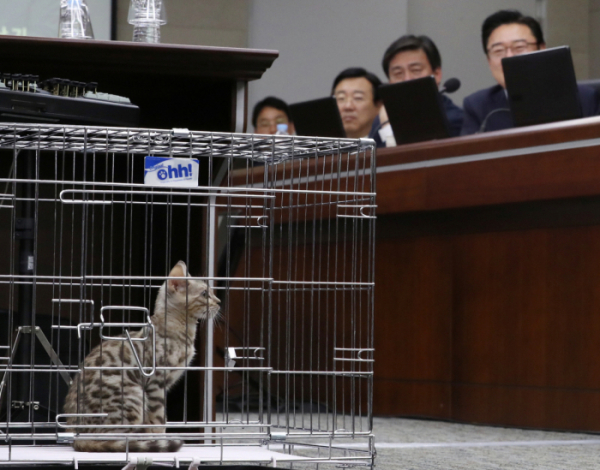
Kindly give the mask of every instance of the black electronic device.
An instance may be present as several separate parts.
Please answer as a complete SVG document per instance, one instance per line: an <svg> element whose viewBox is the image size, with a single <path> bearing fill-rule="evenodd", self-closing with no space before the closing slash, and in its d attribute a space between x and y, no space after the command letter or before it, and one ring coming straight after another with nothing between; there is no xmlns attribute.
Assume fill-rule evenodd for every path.
<svg viewBox="0 0 600 470"><path fill-rule="evenodd" d="M17 74L4 74L0 75L0 122L19 122L49 124L93 125L116 126L138 126L140 114L139 107L132 104L125 98L105 93L98 93L96 89L98 83L87 83L55 78L43 81L39 81L37 76Z"/></svg>
<svg viewBox="0 0 600 470"><path fill-rule="evenodd" d="M17 123L113 126L136 126L139 122L139 108L123 97L97 92L97 83L87 83L55 78L42 81L35 75L0 73L0 122ZM33 329L32 320L36 317L34 301L35 297L34 282L27 282L28 277L34 272L33 264L22 260L34 260L34 243L37 236L23 231L22 227L33 227L37 205L36 196L39 185L31 182L36 176L38 169L38 150L28 149L18 151L19 173L25 176L25 182L19 187L18 208L14 212L20 216L15 226L14 239L18 239L17 271L24 279L18 290L18 300L14 314L17 327L27 329L20 341L16 354L21 364L33 364L38 325ZM15 392L11 399L12 403L7 420L17 423L30 421L44 410L49 416L59 412L59 408L51 409L49 403L38 403L30 401L32 384L30 372L24 371L11 379ZM62 390L56 387L56 393L64 396L66 389L61 383ZM14 428L26 433L26 428ZM4 401L4 408L9 408ZM37 385L48 386L47 383Z"/></svg>
<svg viewBox="0 0 600 470"><path fill-rule="evenodd" d="M556 47L502 59L502 63L510 108L515 126L524 126L568 120L582 117L582 113L575 73L569 46Z"/></svg>
<svg viewBox="0 0 600 470"><path fill-rule="evenodd" d="M290 105L290 110L296 133L301 136L329 137L334 138L342 138L346 137L342 121L335 98L331 97L301 102Z"/></svg>
<svg viewBox="0 0 600 470"><path fill-rule="evenodd" d="M379 91L382 98L397 145L451 137L450 136L449 125L443 105L442 96L438 90L438 86L433 75L421 78L387 85L380 86Z"/></svg>

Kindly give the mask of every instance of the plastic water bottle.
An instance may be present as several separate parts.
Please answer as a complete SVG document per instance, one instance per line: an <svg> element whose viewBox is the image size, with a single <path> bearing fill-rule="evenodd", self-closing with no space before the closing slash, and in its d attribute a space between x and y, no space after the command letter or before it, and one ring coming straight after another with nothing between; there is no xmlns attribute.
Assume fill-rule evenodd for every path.
<svg viewBox="0 0 600 470"><path fill-rule="evenodd" d="M277 130L275 134L276 135L289 135L288 130L288 124L286 123L280 123L278 124L277 125Z"/></svg>
<svg viewBox="0 0 600 470"><path fill-rule="evenodd" d="M88 7L85 0L61 0L60 6L59 35L60 38L75 39L94 39L93 30Z"/></svg>
<svg viewBox="0 0 600 470"><path fill-rule="evenodd" d="M160 43L160 26L166 24L166 12L164 0L131 0L128 16L128 22L134 26L133 38L133 42Z"/></svg>

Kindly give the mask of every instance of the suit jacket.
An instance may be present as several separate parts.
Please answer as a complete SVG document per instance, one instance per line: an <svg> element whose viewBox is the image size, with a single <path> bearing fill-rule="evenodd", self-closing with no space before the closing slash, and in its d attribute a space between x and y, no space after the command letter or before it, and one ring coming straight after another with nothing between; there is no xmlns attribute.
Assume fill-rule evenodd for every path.
<svg viewBox="0 0 600 470"><path fill-rule="evenodd" d="M441 95L443 106L448 120L449 126L450 137L455 137L460 135L463 122L463 110L452 102L452 100L445 95ZM378 148L385 147L385 145L382 141L378 131L381 126L381 122L379 116L376 116L369 134L369 137L375 140Z"/></svg>
<svg viewBox="0 0 600 470"><path fill-rule="evenodd" d="M514 123L512 117L506 92L499 84L487 89L481 90L466 97L463 104L464 116L463 125L461 131L461 135L467 135L479 132L493 131L514 128ZM595 90L588 86L578 85L579 93L579 97L582 109L583 117L587 117L597 115L599 111L599 103L598 96Z"/></svg>

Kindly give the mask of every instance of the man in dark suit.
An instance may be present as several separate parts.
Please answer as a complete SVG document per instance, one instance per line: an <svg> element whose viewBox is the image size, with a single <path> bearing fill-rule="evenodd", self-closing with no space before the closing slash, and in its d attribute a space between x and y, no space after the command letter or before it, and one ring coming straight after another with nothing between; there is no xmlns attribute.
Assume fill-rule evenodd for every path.
<svg viewBox="0 0 600 470"><path fill-rule="evenodd" d="M538 21L533 18L522 15L518 10L501 10L488 17L482 25L482 42L491 72L498 84L490 88L479 91L465 98L463 105L464 113L464 118L461 135L466 135L481 132L506 129L514 127L509 107L503 71L501 62L503 58L543 49L546 47L541 27ZM579 85L579 95L584 117L598 114L599 109L598 96L592 88Z"/></svg>
<svg viewBox="0 0 600 470"><path fill-rule="evenodd" d="M380 110L381 102L378 89L381 84L380 79L372 73L360 67L352 67L342 71L335 79L332 88L332 94L337 103L345 132L348 138L359 138L368 137L373 122Z"/></svg>
<svg viewBox="0 0 600 470"><path fill-rule="evenodd" d="M427 36L404 35L392 43L384 54L382 65L390 84L402 82L433 75L439 87L442 79L442 66L440 53L434 42ZM395 146L395 141L387 118L387 114L383 106L379 114L375 120L370 135L377 143L378 147ZM450 136L458 136L462 127L463 111L451 101L446 95L442 95L442 100L450 128ZM383 143L382 134L386 141Z"/></svg>

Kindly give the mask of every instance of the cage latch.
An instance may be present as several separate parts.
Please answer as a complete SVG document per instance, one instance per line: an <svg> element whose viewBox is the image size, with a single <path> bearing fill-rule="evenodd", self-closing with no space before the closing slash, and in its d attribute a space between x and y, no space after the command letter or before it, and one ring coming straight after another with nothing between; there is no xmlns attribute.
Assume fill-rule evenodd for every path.
<svg viewBox="0 0 600 470"><path fill-rule="evenodd" d="M263 229L268 228L269 217L266 215L230 215L229 218L230 222L228 226L230 228L250 228L248 229L256 228Z"/></svg>
<svg viewBox="0 0 600 470"><path fill-rule="evenodd" d="M128 463L122 470L145 470L153 464L152 458L148 457L137 457L137 461L131 459Z"/></svg>
<svg viewBox="0 0 600 470"><path fill-rule="evenodd" d="M366 362L370 363L374 362L373 356L374 348L334 348L334 361L359 362ZM341 353L344 357L338 357L337 353Z"/></svg>
<svg viewBox="0 0 600 470"><path fill-rule="evenodd" d="M33 408L33 410L39 410L40 404L38 401L25 402L23 401L12 401L11 403L12 409L17 410L23 410L26 408Z"/></svg>
<svg viewBox="0 0 600 470"><path fill-rule="evenodd" d="M264 358L258 354L266 349L263 347L227 347L225 354L225 360L227 367L231 368L235 366L237 360L264 360ZM242 355L238 355L238 350L239 352Z"/></svg>
<svg viewBox="0 0 600 470"><path fill-rule="evenodd" d="M286 440L287 436L287 433L283 432L272 432L270 435L270 439L273 441L279 441Z"/></svg>
<svg viewBox="0 0 600 470"><path fill-rule="evenodd" d="M367 204L338 204L337 209L337 217L342 218L369 219L376 219L375 212L377 205Z"/></svg>
<svg viewBox="0 0 600 470"><path fill-rule="evenodd" d="M182 138L190 137L190 133L189 129L185 128L173 128L172 131L172 135L173 137Z"/></svg>
<svg viewBox="0 0 600 470"><path fill-rule="evenodd" d="M56 439L57 444L69 444L69 445L73 443L75 434L73 433L57 433L57 441Z"/></svg>

